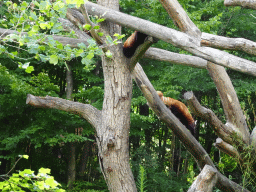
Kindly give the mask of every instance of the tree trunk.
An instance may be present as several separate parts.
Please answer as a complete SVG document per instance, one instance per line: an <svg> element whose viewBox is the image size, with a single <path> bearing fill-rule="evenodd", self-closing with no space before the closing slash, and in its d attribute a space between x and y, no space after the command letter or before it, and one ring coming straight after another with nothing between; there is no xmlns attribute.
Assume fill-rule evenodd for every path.
<svg viewBox="0 0 256 192"><path fill-rule="evenodd" d="M76 161L75 150L76 152L75 144L74 142L70 142L68 148L69 148L68 161L68 168L67 175L68 173L67 177L68 179L67 183L68 189L72 189L74 181L75 181L76 173Z"/></svg>
<svg viewBox="0 0 256 192"><path fill-rule="evenodd" d="M79 171L78 175L79 179L83 180L85 175L86 167L88 160L89 151L91 147L91 141L86 141L85 140L84 145L81 151L81 155L79 164L79 168L78 172Z"/></svg>
<svg viewBox="0 0 256 192"><path fill-rule="evenodd" d="M111 51L114 56L114 63L112 59L103 58L103 64L105 88L104 100L102 112L102 121L101 126L98 130L97 135L97 142L99 150L99 160L102 171L110 191L115 191L119 192L124 191L136 191L136 187L129 163L129 140L130 118L130 109L132 89L132 82L128 66L121 62L116 55L121 52L119 45L119 52Z"/></svg>
<svg viewBox="0 0 256 192"><path fill-rule="evenodd" d="M104 76L104 85L105 89L103 106L102 111L102 119L100 127L96 128L97 132L97 141L99 152L99 160L100 166L108 187L109 191L121 192L124 191L130 192L137 191L134 179L129 162L129 141L130 119L130 112L132 92L132 80L128 65L123 56L121 43L120 45L108 47L110 51L113 55L113 58L102 57L102 61ZM106 35L113 35L116 33L121 34L121 27L117 25L106 21L101 23L101 27ZM99 0L98 3L104 6L111 8L115 10L119 10L119 4L118 0Z"/></svg>
<svg viewBox="0 0 256 192"><path fill-rule="evenodd" d="M75 144L74 142L70 142L68 146L69 150L68 159L68 168L67 175L68 173L67 180L67 185L69 189L72 189L72 187L76 177L76 149ZM66 80L67 84L66 95L67 99L72 100L73 86L73 79L72 74L71 67L68 63L66 71Z"/></svg>

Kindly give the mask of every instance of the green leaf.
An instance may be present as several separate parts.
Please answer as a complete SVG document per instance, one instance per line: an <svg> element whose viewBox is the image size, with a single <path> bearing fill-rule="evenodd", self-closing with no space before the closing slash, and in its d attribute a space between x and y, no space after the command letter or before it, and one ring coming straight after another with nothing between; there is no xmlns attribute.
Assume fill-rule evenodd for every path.
<svg viewBox="0 0 256 192"><path fill-rule="evenodd" d="M52 64L56 65L58 62L58 56L56 55L51 55L50 57L50 61L48 61Z"/></svg>
<svg viewBox="0 0 256 192"><path fill-rule="evenodd" d="M99 20L98 18L96 22L99 23L105 21L105 18L100 18Z"/></svg>
<svg viewBox="0 0 256 192"><path fill-rule="evenodd" d="M83 29L85 29L89 31L90 29L91 31L92 26L89 24L85 24L83 27Z"/></svg>
<svg viewBox="0 0 256 192"><path fill-rule="evenodd" d="M112 58L113 56L111 52L110 51L109 49L105 54L108 58Z"/></svg>
<svg viewBox="0 0 256 192"><path fill-rule="evenodd" d="M45 29L46 29L48 24L46 23L40 23L40 28Z"/></svg>
<svg viewBox="0 0 256 192"><path fill-rule="evenodd" d="M86 58L91 60L94 56L94 54L95 53L91 52L86 56Z"/></svg>
<svg viewBox="0 0 256 192"><path fill-rule="evenodd" d="M23 155L22 157L26 159L30 158L29 157L28 155Z"/></svg>
<svg viewBox="0 0 256 192"><path fill-rule="evenodd" d="M97 25L92 28L94 29L99 29L101 27Z"/></svg>
<svg viewBox="0 0 256 192"><path fill-rule="evenodd" d="M53 9L57 11L65 7L65 4L62 2L58 1L53 4Z"/></svg>
<svg viewBox="0 0 256 192"><path fill-rule="evenodd" d="M21 4L21 6L27 8L28 7L28 3L25 1L24 0Z"/></svg>
<svg viewBox="0 0 256 192"><path fill-rule="evenodd" d="M66 0L66 3L69 4L74 4L78 7L80 7L80 5L84 3L84 0Z"/></svg>
<svg viewBox="0 0 256 192"><path fill-rule="evenodd" d="M50 173L51 170L48 168L40 168L39 171L39 173L47 174L51 174Z"/></svg>
<svg viewBox="0 0 256 192"><path fill-rule="evenodd" d="M63 44L59 42L56 42L57 46L58 49L63 50Z"/></svg>
<svg viewBox="0 0 256 192"><path fill-rule="evenodd" d="M55 188L60 184L56 182L53 177L49 177L51 178L47 178L45 181L45 184L50 186L51 188Z"/></svg>
<svg viewBox="0 0 256 192"><path fill-rule="evenodd" d="M101 32L100 32L96 33L101 37L105 34Z"/></svg>
<svg viewBox="0 0 256 192"><path fill-rule="evenodd" d="M24 169L24 170L19 172L19 175L24 176L24 174L33 174L35 172L30 169Z"/></svg>
<svg viewBox="0 0 256 192"><path fill-rule="evenodd" d="M34 67L32 66L28 66L30 67L27 67L25 71L26 73L30 73L34 71Z"/></svg>
<svg viewBox="0 0 256 192"><path fill-rule="evenodd" d="M82 53L84 53L83 49L80 49L75 53L76 57L81 56Z"/></svg>
<svg viewBox="0 0 256 192"><path fill-rule="evenodd" d="M39 26L35 25L32 27L32 31L34 32L38 32L39 30Z"/></svg>

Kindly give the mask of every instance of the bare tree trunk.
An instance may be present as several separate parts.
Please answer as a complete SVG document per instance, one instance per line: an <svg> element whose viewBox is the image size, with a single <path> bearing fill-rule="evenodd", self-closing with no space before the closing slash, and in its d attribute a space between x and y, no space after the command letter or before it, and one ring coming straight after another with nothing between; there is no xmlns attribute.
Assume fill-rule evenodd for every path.
<svg viewBox="0 0 256 192"><path fill-rule="evenodd" d="M130 118L130 109L132 89L132 81L128 67L124 62L122 64L117 55L121 53L120 46L118 51L111 51L114 56L114 61L103 57L103 64L105 88L104 100L102 112L102 121L101 126L97 130L97 142L99 150L99 160L102 172L108 185L109 190L118 192L125 191L137 191L133 176L129 162L129 140Z"/></svg>
<svg viewBox="0 0 256 192"><path fill-rule="evenodd" d="M174 158L175 154L175 150L176 142L175 144L176 137L172 132L171 146L170 151L171 155L170 162L170 170L174 171L174 160L175 156Z"/></svg>
<svg viewBox="0 0 256 192"><path fill-rule="evenodd" d="M67 183L68 188L71 189L75 180L76 176L76 149L75 144L74 142L70 142L68 146L69 150L68 159ZM72 74L71 67L68 63L66 71L66 80L67 84L66 91L66 95L67 99L72 100L73 86L73 79Z"/></svg>
<svg viewBox="0 0 256 192"><path fill-rule="evenodd" d="M108 47L113 55L111 59L104 56L102 57L102 61L104 76L104 85L105 89L103 106L102 111L102 121L100 126L97 130L97 141L99 152L99 161L101 169L108 186L109 191L121 192L124 191L130 192L137 191L134 179L129 162L129 140L130 118L130 109L132 93L132 78L127 63L123 57L122 49L122 45L120 44L117 46ZM121 34L121 26L108 22L103 22L101 27L106 35L113 35L116 33ZM119 0L99 0L98 3L104 6L111 8L115 10L119 10Z"/></svg>
<svg viewBox="0 0 256 192"><path fill-rule="evenodd" d="M75 157L76 153L75 155L76 150L75 143L73 142L69 142L71 143L68 143L69 152L68 157L68 164L67 179L68 179L67 182L68 189L72 189L74 181L75 181L76 175L76 155Z"/></svg>
<svg viewBox="0 0 256 192"><path fill-rule="evenodd" d="M91 143L90 141L86 141L85 140L84 145L81 151L81 155L79 165L78 175L79 179L83 180L85 175L86 166L88 161L89 153L89 151L91 147Z"/></svg>

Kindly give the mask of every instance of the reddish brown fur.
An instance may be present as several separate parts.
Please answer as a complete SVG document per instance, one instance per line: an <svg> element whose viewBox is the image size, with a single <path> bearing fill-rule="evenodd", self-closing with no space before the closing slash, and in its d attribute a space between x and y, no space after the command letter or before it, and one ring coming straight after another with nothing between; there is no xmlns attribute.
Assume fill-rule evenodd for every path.
<svg viewBox="0 0 256 192"><path fill-rule="evenodd" d="M144 42L147 37L147 35L138 31L135 31L125 42L123 47L123 51L124 55L128 58L131 58L134 54L138 46L139 46L144 43Z"/></svg>
<svg viewBox="0 0 256 192"><path fill-rule="evenodd" d="M169 97L164 97L162 92L161 91L157 91L158 94L161 99L164 103L166 105L167 105L174 114L182 123L183 124L190 130L192 134L194 134L194 120L187 107L186 106L186 105L179 101ZM191 130L192 128L193 130Z"/></svg>
<svg viewBox="0 0 256 192"><path fill-rule="evenodd" d="M125 41L124 46L125 48L129 48L133 46L135 42L136 38L136 31Z"/></svg>

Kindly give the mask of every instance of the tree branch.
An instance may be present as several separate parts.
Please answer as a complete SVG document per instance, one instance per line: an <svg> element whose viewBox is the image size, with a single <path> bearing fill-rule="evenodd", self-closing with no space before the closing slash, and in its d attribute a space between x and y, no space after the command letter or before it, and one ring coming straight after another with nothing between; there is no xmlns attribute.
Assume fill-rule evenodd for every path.
<svg viewBox="0 0 256 192"><path fill-rule="evenodd" d="M201 38L201 45L204 46L217 48L221 49L232 50L239 50L249 54L256 55L256 43L247 39L241 38L230 38L222 36L215 35L203 32Z"/></svg>
<svg viewBox="0 0 256 192"><path fill-rule="evenodd" d="M169 15L172 19L175 25L183 32L194 37L198 40L198 46L200 46L201 36L201 32L194 23L193 23L177 0L160 0L160 1L162 5L166 10Z"/></svg>
<svg viewBox="0 0 256 192"><path fill-rule="evenodd" d="M204 167L205 164L208 164L214 167L214 165L209 156L204 149L185 127L167 107L163 103L150 82L147 77L139 63L138 62L134 69L133 74L133 75L138 87L140 88L147 100L150 107L156 114L160 119L164 121L173 132L183 143L187 149L195 158L201 167Z"/></svg>
<svg viewBox="0 0 256 192"><path fill-rule="evenodd" d="M82 13L87 24L90 24L92 26L92 30L91 28L90 33L95 40L100 46L101 44L102 46L103 42L99 35L98 35L93 27L96 25L90 21L89 16L85 7L83 3L80 7L80 9Z"/></svg>
<svg viewBox="0 0 256 192"><path fill-rule="evenodd" d="M92 106L88 104L84 104L63 99L49 96L43 97L34 96L28 93L26 103L27 104L37 107L51 108L73 113L76 114L80 115L85 119L93 126L97 128L101 121L101 111Z"/></svg>
<svg viewBox="0 0 256 192"><path fill-rule="evenodd" d="M86 32L81 30L75 25L67 19L62 18L58 18L58 20L62 25L62 26L66 31L70 32L74 31L76 36L87 46L90 44L86 41L89 39L91 39L91 36L86 33ZM64 44L65 46L65 43L61 43ZM73 46L76 47L78 46Z"/></svg>
<svg viewBox="0 0 256 192"><path fill-rule="evenodd" d="M214 168L208 165L205 165L203 169L200 174L199 174L197 178L193 183L188 190L188 192L193 192L197 191L210 192L212 191L214 186L216 185L218 177L217 176L217 170Z"/></svg>
<svg viewBox="0 0 256 192"><path fill-rule="evenodd" d="M85 43L83 44L88 45L87 41L83 39L78 39L65 37L54 35L49 35L51 37L55 40L56 40L63 44L63 45L67 45L68 44L72 47L77 47L77 44L81 43ZM12 34L16 34L20 35L20 33L14 30L0 28L0 38L2 39L8 35ZM21 32L21 35L27 35L27 33L25 32ZM46 37L46 42L47 42L47 38ZM45 35L47 37L48 35Z"/></svg>
<svg viewBox="0 0 256 192"><path fill-rule="evenodd" d="M133 73L133 77L136 82L138 87L140 88L148 102L148 104L150 107L156 114L159 118L165 122L168 126L181 141L187 149L193 156L197 160L198 164L201 169L207 164L215 168L214 164L209 156L202 146L198 142L191 134L186 128L171 112L163 103L150 82L147 77L139 63L137 63L134 69ZM249 191L245 189L236 183L230 180L219 172L217 172L218 178L217 184L219 188L223 190L223 191L238 192L238 191L249 192Z"/></svg>
<svg viewBox="0 0 256 192"><path fill-rule="evenodd" d="M199 57L188 55L176 53L157 48L149 48L146 52L144 56L146 58L155 59L155 60L171 62L173 64L178 64L185 65L198 68L206 68L207 62L207 61ZM79 46L77 44L82 42L86 45L88 45L87 39L88 39L92 38L84 32L79 29L68 20L61 18L59 18L59 20L62 24L65 29L69 31L70 31L74 30L76 35L80 39L77 39L65 37L54 35L52 37L60 42L64 45L70 44L70 46L75 48ZM8 35L13 34L20 34L17 31L0 28L0 34L1 38L3 38ZM24 34L28 34L25 32L21 33Z"/></svg>
<svg viewBox="0 0 256 192"><path fill-rule="evenodd" d="M153 37L149 36L145 39L147 40L137 48L133 56L129 59L128 60L130 71L134 71L133 70L135 66L139 60L150 47L154 42L154 41Z"/></svg>
<svg viewBox="0 0 256 192"><path fill-rule="evenodd" d="M144 33L162 40L188 51L193 54L217 64L242 72L252 75L256 76L256 63L227 53L223 51L218 50L208 47L201 47L197 46L198 40L186 34L151 22L116 11L108 9L87 1L85 5L87 9L89 14L101 16L102 15L109 21L140 31Z"/></svg>
<svg viewBox="0 0 256 192"><path fill-rule="evenodd" d="M256 153L256 127L255 127L252 132L250 136L250 144L254 149Z"/></svg>
<svg viewBox="0 0 256 192"><path fill-rule="evenodd" d="M187 92L184 94L184 98L187 102L192 113L199 117L200 117L207 121L211 126L217 135L222 138L222 139L228 143L232 144L233 142L232 136L231 138L230 135L234 134L234 130L232 128L228 127L221 122L218 118L213 112L213 111L202 106L198 101L192 92Z"/></svg>
<svg viewBox="0 0 256 192"><path fill-rule="evenodd" d="M208 61L207 68L215 84L220 95L223 106L227 120L227 126L229 126L238 133L238 136L241 137L244 142L244 143L248 144L249 142L249 131L244 117L235 91L230 79L225 70L224 67L216 65L216 64L209 62ZM184 25L191 25L192 21L188 22L182 22L188 18L187 14L185 12L181 6L178 6L179 3L174 0L172 1L167 0L161 0L167 2L168 1L168 3L172 8L173 6L172 12L176 11L179 13L184 13L178 16L174 15L173 18L175 22L184 23ZM183 25L182 31L185 27ZM189 26L186 28L191 29ZM190 33L187 30L186 33Z"/></svg>
<svg viewBox="0 0 256 192"><path fill-rule="evenodd" d="M215 144L214 142L214 146L226 154L237 159L238 159L240 155L239 154L237 150L231 145L225 142L220 138L217 138Z"/></svg>
<svg viewBox="0 0 256 192"><path fill-rule="evenodd" d="M207 68L216 86L221 99L221 100L225 114L227 120L226 127L230 127L232 129L237 133L238 137L242 138L242 139L245 144L249 144L249 130L239 102L238 98L231 81L226 71L223 67L216 65L210 62L208 62Z"/></svg>
<svg viewBox="0 0 256 192"><path fill-rule="evenodd" d="M176 53L161 49L152 47L153 48L149 48L144 55L144 58L153 59L155 60L169 62L173 64L178 64L193 67L197 68L206 69L207 65L207 61L199 57L188 55Z"/></svg>
<svg viewBox="0 0 256 192"><path fill-rule="evenodd" d="M227 6L240 6L245 8L256 9L256 2L253 0L224 0L224 5Z"/></svg>

